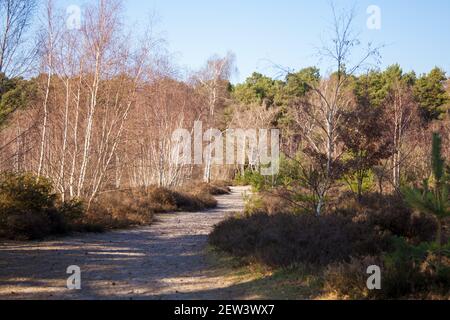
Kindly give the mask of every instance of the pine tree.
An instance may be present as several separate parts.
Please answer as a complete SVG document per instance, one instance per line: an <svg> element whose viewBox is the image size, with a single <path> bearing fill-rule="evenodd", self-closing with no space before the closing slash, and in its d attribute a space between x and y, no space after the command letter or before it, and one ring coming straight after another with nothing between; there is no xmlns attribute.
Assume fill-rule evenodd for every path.
<svg viewBox="0 0 450 320"><path fill-rule="evenodd" d="M450 97L449 97L445 87L445 82L447 79L444 71L438 68L434 68L430 73L419 78L414 85L414 94L417 102L419 103L424 119L430 121L437 119L440 119L447 113L449 105L448 105Z"/></svg>
<svg viewBox="0 0 450 320"><path fill-rule="evenodd" d="M448 181L445 162L442 156L442 137L437 133L433 134L432 155L432 178L424 181L422 188L408 188L404 190L405 199L411 207L425 213L434 215L437 219L438 227L436 239L439 249L439 261L441 261L442 235L442 223L444 218L450 216L450 207Z"/></svg>

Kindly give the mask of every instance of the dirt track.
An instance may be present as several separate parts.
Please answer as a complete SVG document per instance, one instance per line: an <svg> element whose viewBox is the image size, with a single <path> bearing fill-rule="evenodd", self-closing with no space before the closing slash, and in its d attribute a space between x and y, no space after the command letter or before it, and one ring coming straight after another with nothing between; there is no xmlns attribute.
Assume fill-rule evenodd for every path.
<svg viewBox="0 0 450 320"><path fill-rule="evenodd" d="M234 188L231 195L218 197L219 205L217 209L205 212L186 213L158 216L158 221L150 227L99 234L86 234L54 241L26 243L0 243L0 299L227 299L246 298L245 294L227 289L236 284L235 279L226 276L212 264L207 254L207 237L213 226L235 212L242 210L244 188ZM82 273L82 290L68 290L66 286L67 277L66 270L71 265L80 266Z"/></svg>

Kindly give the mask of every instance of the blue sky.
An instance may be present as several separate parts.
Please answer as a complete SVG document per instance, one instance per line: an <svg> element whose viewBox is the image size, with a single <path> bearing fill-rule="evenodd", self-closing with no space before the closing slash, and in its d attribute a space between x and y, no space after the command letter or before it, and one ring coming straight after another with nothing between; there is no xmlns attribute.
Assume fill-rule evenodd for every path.
<svg viewBox="0 0 450 320"><path fill-rule="evenodd" d="M125 0L125 15L130 23L137 21L142 25L153 12L159 17L158 30L165 35L170 52L174 53L178 64L191 69L199 68L212 54L226 54L229 50L236 54L239 73L234 80L242 81L254 71L274 75L271 62L294 69L298 69L318 63L315 47L321 44L331 20L329 0L213 0ZM399 62L405 71L414 70L419 73L427 72L436 65L450 73L450 1L446 0L350 0L334 1L338 7L349 7L356 6L357 17L355 27L363 43L386 44L382 51L382 67ZM369 30L365 24L369 16L366 12L369 5L377 5L381 10L381 30ZM85 1L73 0L58 0L62 4L80 4Z"/></svg>

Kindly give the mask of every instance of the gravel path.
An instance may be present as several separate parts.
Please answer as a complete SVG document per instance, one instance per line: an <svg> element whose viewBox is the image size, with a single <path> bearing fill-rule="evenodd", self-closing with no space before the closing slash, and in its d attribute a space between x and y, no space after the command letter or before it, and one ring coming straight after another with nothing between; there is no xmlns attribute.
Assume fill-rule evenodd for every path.
<svg viewBox="0 0 450 320"><path fill-rule="evenodd" d="M236 284L234 279L224 276L210 260L206 252L207 238L214 225L243 208L243 195L248 189L239 187L233 189L231 194L218 197L219 204L218 208L207 212L185 213L158 216L157 222L150 227L99 234L85 234L54 241L23 243L0 243L0 299L231 299L244 297L226 289ZM72 265L80 266L82 274L82 290L68 290L66 286L68 275L65 270Z"/></svg>

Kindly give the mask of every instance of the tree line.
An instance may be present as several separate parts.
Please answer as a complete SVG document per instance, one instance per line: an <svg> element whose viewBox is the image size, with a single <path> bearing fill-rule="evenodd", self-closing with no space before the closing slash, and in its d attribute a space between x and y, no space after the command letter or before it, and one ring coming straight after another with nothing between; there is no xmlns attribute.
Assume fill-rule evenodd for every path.
<svg viewBox="0 0 450 320"><path fill-rule="evenodd" d="M151 28L137 39L124 25L121 1L101 0L84 8L81 29L67 29L65 13L50 0L45 5L36 39L25 39L32 14L38 15L34 1L4 0L1 4L0 15L8 17L11 25L0 30L3 41L0 50L0 171L29 172L51 179L63 199L83 198L90 204L99 194L112 190L154 185L173 187L192 179L219 180L258 171L260 167L249 158L246 166L217 167L211 162L212 154L205 155L204 166L175 165L170 159L172 155L172 133L179 128L193 129L194 121L202 121L205 126L222 130L233 128L277 128L281 130L282 150L286 163L296 167L296 173L290 171L290 189L308 193L317 214L321 214L329 194L338 183L346 184L360 198L370 184L381 193L396 191L405 183L422 181L429 171L430 136L433 131L440 131L446 143L448 138L449 82L444 71L436 68L423 75L403 71L399 64L381 70L370 63L379 58L380 48L369 47L356 59L351 55L360 42L350 30L354 17L352 13L341 14L334 11L336 24L329 41L319 52L329 60L333 72L325 73L313 66L296 72L287 72L282 80L255 73L241 84L232 85L230 80L236 71L234 55L212 56L201 69L184 74L172 60L161 39L154 35ZM276 185L282 178L283 172L277 177L269 177L265 183ZM444 156L449 159L449 151L444 142Z"/></svg>

